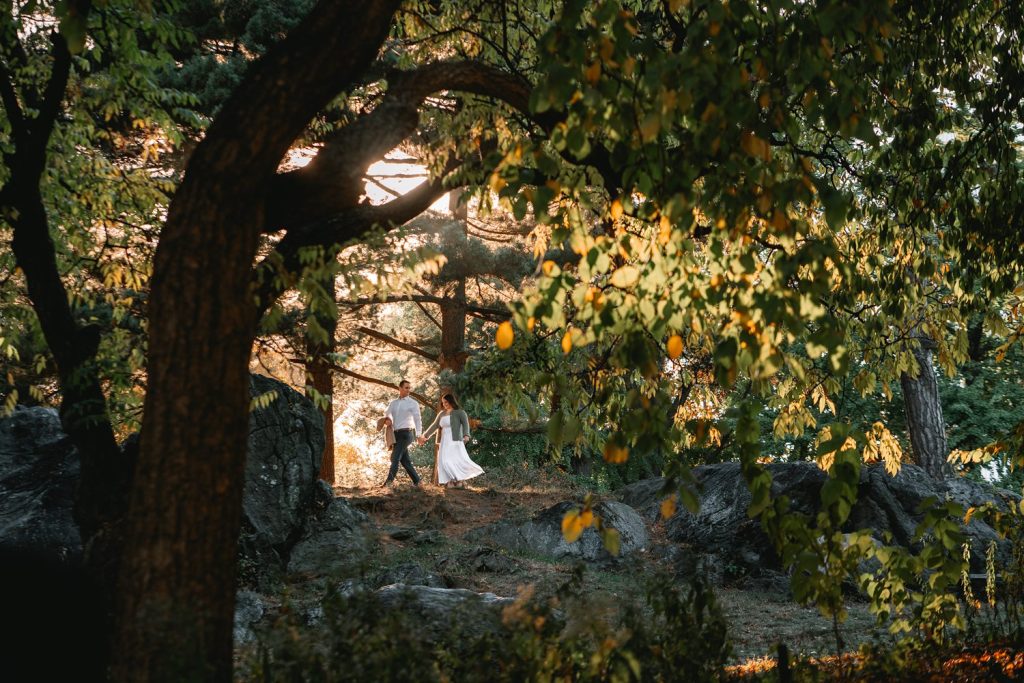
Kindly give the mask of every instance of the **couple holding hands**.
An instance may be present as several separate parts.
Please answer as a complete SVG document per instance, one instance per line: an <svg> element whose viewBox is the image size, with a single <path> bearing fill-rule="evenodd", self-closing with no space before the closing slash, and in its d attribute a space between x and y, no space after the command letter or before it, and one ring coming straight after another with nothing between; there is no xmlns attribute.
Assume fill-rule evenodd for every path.
<svg viewBox="0 0 1024 683"><path fill-rule="evenodd" d="M410 396L411 385L406 379L399 382L399 398L391 401L381 422L393 428L394 437L389 474L383 486L392 485L400 463L413 481L414 485L419 486L420 478L413 467L407 450L414 440L421 447L434 432L438 432L437 474L438 484L463 488L465 481L483 473L482 468L470 459L465 446L470 434L468 416L450 392L441 397L441 407L434 422L423 433L419 404ZM417 440L415 435L421 432L421 436Z"/></svg>

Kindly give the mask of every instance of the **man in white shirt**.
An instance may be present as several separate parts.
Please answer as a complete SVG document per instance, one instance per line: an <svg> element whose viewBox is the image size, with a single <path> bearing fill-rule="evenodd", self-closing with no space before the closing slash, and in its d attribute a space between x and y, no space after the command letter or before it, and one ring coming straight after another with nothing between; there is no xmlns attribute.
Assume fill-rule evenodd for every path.
<svg viewBox="0 0 1024 683"><path fill-rule="evenodd" d="M408 381L403 379L399 384L399 398L390 402L385 413L385 419L389 420L393 428L395 442L392 449L392 457L390 470L386 480L381 486L391 486L394 480L400 463L409 475L415 485L419 486L420 478L413 467L408 452L408 448L413 442L418 434L422 432L422 425L419 405L416 400L410 397L411 385Z"/></svg>

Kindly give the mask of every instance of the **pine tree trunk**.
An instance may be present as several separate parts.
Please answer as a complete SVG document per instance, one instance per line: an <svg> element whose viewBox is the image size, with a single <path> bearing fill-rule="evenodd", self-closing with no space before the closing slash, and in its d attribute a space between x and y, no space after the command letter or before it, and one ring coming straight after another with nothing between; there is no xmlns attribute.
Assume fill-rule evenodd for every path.
<svg viewBox="0 0 1024 683"><path fill-rule="evenodd" d="M319 475L320 479L333 486L335 482L335 449L334 444L333 377L328 355L334 351L334 339L338 321L332 316L317 317L319 322L328 335L329 344L310 342L308 350L309 361L307 367L307 371L312 388L327 400L326 405L320 407L324 422L324 433L325 439Z"/></svg>
<svg viewBox="0 0 1024 683"><path fill-rule="evenodd" d="M445 300L441 307L441 349L438 361L442 371L446 369L456 372L462 372L468 355L464 350L467 314L466 301L466 285L464 279L460 279L456 284L453 295Z"/></svg>
<svg viewBox="0 0 1024 683"><path fill-rule="evenodd" d="M465 351L465 339L467 312L466 293L466 278L460 278L456 282L451 296L441 306L441 346L438 362L442 371L446 369L456 372L462 372L468 355ZM468 212L465 203L461 202L462 190L453 190L449 196L449 207L455 219L461 221L465 231Z"/></svg>
<svg viewBox="0 0 1024 683"><path fill-rule="evenodd" d="M948 452L942 409L938 389L937 377L932 362L932 351L928 340L921 339L921 345L913 350L919 369L916 379L903 372L901 380L908 430L912 447L914 461L935 478L942 479L952 472L946 460Z"/></svg>

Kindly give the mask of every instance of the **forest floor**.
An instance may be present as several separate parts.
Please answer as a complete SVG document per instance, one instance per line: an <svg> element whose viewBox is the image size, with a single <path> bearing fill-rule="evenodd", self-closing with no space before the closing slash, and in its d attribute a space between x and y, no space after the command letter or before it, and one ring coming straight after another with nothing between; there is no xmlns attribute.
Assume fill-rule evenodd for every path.
<svg viewBox="0 0 1024 683"><path fill-rule="evenodd" d="M372 564L382 569L412 562L443 577L452 586L512 597L527 589L537 597L551 596L574 576L575 563L509 552L507 565L499 571L480 569L474 559L482 546L465 538L469 531L502 519L527 520L539 511L564 500L579 500L587 491L565 475L494 469L460 490L427 484L417 489L402 474L395 488L363 487L335 488L336 495L345 497L354 506L368 514L379 532L379 553ZM784 580L769 581L741 576L714 591L730 629L734 663L774 654L778 643L783 641L791 652L813 657L836 653L832 622L816 610L794 603ZM642 606L646 582L640 577L674 571L656 550L667 542L660 524L649 527L651 546L636 558L584 567L582 591L589 610L611 616L631 605ZM856 650L861 643L887 639L884 629L878 628L864 604L851 600L841 633L846 651ZM429 482L429 469L420 468L421 472Z"/></svg>

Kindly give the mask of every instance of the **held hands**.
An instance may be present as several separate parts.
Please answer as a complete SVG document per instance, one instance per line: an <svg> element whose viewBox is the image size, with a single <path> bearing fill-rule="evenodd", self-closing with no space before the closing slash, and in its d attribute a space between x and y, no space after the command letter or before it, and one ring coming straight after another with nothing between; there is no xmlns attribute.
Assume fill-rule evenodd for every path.
<svg viewBox="0 0 1024 683"><path fill-rule="evenodd" d="M464 443L469 443L470 439L471 438L467 435L462 438Z"/></svg>

